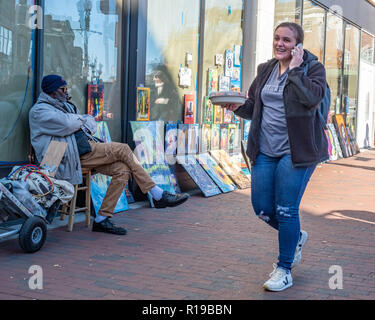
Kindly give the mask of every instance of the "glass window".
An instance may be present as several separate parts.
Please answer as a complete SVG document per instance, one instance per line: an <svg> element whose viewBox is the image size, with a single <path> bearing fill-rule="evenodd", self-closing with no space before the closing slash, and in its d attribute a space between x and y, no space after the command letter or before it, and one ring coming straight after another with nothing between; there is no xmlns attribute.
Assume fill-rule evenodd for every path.
<svg viewBox="0 0 375 320"><path fill-rule="evenodd" d="M342 67L343 45L343 20L336 16L331 13L327 13L326 46L325 64L327 80L331 90L331 110L336 113L342 112L341 107L341 96L342 74Z"/></svg>
<svg viewBox="0 0 375 320"><path fill-rule="evenodd" d="M305 0L303 10L303 26L305 37L304 43L304 47L317 56L320 61L323 62L324 44L325 22L325 10L312 2L308 0Z"/></svg>
<svg viewBox="0 0 375 320"><path fill-rule="evenodd" d="M26 161L29 150L28 119L28 112L32 104L32 87L31 56L32 46L31 37L32 31L27 24L28 10L33 3L32 0L9 0L5 1L0 1L0 116L0 162Z"/></svg>
<svg viewBox="0 0 375 320"><path fill-rule="evenodd" d="M153 0L148 2L147 19L146 75L145 86L150 88L151 97L150 106L150 120L176 121L184 119L184 95L194 95L194 103L196 103L197 70L198 62L199 20L200 0Z"/></svg>
<svg viewBox="0 0 375 320"><path fill-rule="evenodd" d="M44 65L44 75L53 73L62 75L68 83L72 100L83 114L88 112L88 103L90 102L90 114L95 115L98 120L106 121L112 141L121 141L121 118L122 114L121 99L121 59L119 52L121 45L122 16L121 1L107 0L94 1L90 0L68 0L66 1L45 1ZM101 96L98 103L95 95Z"/></svg>
<svg viewBox="0 0 375 320"><path fill-rule="evenodd" d="M294 22L300 24L301 22L301 9L302 1L304 0L275 0L275 16L274 25L275 27L279 24L286 21L290 22Z"/></svg>
<svg viewBox="0 0 375 320"><path fill-rule="evenodd" d="M360 33L359 29L347 23L346 22L345 31L345 47L344 70L343 85L342 94L342 110L347 114L346 119L347 125L351 126L354 132L356 132L355 128L356 124L357 99L359 56Z"/></svg>
<svg viewBox="0 0 375 320"><path fill-rule="evenodd" d="M207 0L205 11L205 25L204 36L205 42L203 64L203 86L202 90L203 94L202 108L205 108L205 99L211 92L218 91L232 90L241 91L241 63L243 36L242 23L243 0L226 0L218 2L217 0ZM227 85L223 85L226 78L228 82Z"/></svg>
<svg viewBox="0 0 375 320"><path fill-rule="evenodd" d="M361 33L361 59L363 59L370 63L373 63L374 61L374 37L367 33L363 31Z"/></svg>

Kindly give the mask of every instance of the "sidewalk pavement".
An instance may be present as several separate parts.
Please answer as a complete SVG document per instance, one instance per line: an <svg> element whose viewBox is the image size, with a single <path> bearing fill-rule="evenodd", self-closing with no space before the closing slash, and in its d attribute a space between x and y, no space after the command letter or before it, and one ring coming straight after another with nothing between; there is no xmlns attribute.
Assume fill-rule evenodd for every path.
<svg viewBox="0 0 375 320"><path fill-rule="evenodd" d="M353 157L323 164L315 170L301 203L301 227L309 232L309 238L304 248L301 264L292 272L294 285L281 293L265 292L262 286L267 279L278 256L277 233L256 217L250 204L250 189L238 191L207 198L198 193L184 204L175 208L160 209L140 208L118 214L113 218L116 224L126 226L129 232L125 237L92 232L81 222L75 224L73 232L69 233L62 227L48 231L46 243L39 252L32 254L23 254L16 239L0 243L0 299L187 299L244 300L259 299L264 300L273 299L375 299L375 150L367 150ZM31 265L40 265L43 271L43 289L30 290L28 283L32 273L27 272ZM333 279L340 274L334 266L341 266L343 276L342 289L331 290L329 284L340 284Z"/></svg>

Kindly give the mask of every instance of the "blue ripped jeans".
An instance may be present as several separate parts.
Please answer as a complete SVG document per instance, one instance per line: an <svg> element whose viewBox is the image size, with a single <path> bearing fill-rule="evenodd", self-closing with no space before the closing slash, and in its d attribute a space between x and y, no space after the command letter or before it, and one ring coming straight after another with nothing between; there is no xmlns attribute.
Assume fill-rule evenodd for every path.
<svg viewBox="0 0 375 320"><path fill-rule="evenodd" d="M278 231L279 249L278 266L290 270L294 257L296 247L299 240L300 232L299 205L308 182L316 166L294 168L289 154L276 158L260 153L257 158L251 172L251 198L253 207L257 216Z"/></svg>

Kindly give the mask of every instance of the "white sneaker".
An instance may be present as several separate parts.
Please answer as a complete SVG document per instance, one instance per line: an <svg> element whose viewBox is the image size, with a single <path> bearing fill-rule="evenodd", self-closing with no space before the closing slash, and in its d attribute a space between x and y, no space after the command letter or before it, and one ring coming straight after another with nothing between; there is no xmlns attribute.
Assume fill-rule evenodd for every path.
<svg viewBox="0 0 375 320"><path fill-rule="evenodd" d="M271 291L281 291L293 285L291 273L286 270L286 269L278 267L276 264L273 264L274 269L273 271L270 275L270 279L264 283L263 287L268 290Z"/></svg>
<svg viewBox="0 0 375 320"><path fill-rule="evenodd" d="M297 266L300 262L302 257L302 249L308 238L308 234L306 231L302 230L301 229L301 233L300 238L297 245L294 256L294 259L292 263L291 268L293 268Z"/></svg>

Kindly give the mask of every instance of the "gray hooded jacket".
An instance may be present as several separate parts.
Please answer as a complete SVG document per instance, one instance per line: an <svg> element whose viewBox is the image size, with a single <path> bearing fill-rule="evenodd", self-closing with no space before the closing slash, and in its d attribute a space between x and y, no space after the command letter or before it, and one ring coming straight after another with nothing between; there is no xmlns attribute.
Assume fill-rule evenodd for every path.
<svg viewBox="0 0 375 320"><path fill-rule="evenodd" d="M67 112L65 108L72 109L72 104L61 102L42 92L39 97L36 103L31 109L29 114L30 136L32 145L35 151L37 160L40 164L51 141L52 140L69 143L55 177L56 179L65 180L73 184L78 184L82 183L82 177L80 160L74 132L83 127L89 130L93 135L96 130L95 120L92 116L86 115L80 115L78 109L76 110L77 114Z"/></svg>

